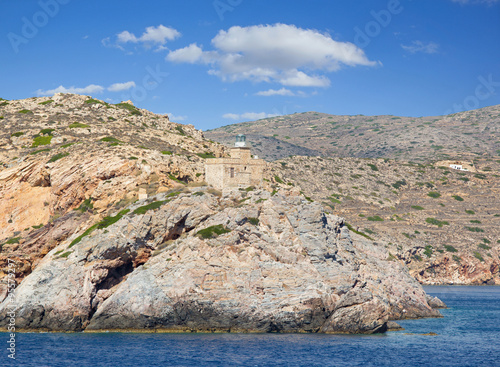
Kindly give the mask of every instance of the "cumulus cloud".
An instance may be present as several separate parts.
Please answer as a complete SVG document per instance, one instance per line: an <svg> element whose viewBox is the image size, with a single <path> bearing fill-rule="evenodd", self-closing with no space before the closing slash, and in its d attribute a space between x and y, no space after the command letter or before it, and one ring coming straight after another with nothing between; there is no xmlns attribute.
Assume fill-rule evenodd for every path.
<svg viewBox="0 0 500 367"><path fill-rule="evenodd" d="M35 93L39 96L50 96L56 93L62 93L81 94L85 95L96 94L102 93L106 89L111 92L119 92L128 90L136 86L136 82L130 81L129 82L119 83L115 83L106 88L100 85L91 84L85 87L77 87L73 86L69 87L65 87L62 85L54 89L46 90L38 89Z"/></svg>
<svg viewBox="0 0 500 367"><path fill-rule="evenodd" d="M189 117L180 115L175 115L171 113L167 113L168 116L170 121L184 121Z"/></svg>
<svg viewBox="0 0 500 367"><path fill-rule="evenodd" d="M72 86L72 87L67 88L61 85L54 89L48 90L44 90L40 89L35 92L39 96L50 96L56 93L61 93L84 94L96 94L100 93L104 91L104 87L97 85L92 84L82 88Z"/></svg>
<svg viewBox="0 0 500 367"><path fill-rule="evenodd" d="M232 82L242 80L249 80L255 82L277 82L286 86L297 86L326 87L330 85L330 80L323 73L334 72L345 66L374 66L380 63L368 59L363 50L352 43L335 41L328 35L315 30L299 28L293 25L277 24L245 27L235 26L226 31L222 29L212 40L213 50L205 51L195 43L183 48L169 52L166 59L173 62L194 63L210 65L209 73L218 76L223 80Z"/></svg>
<svg viewBox="0 0 500 367"><path fill-rule="evenodd" d="M128 81L130 82L120 83L115 83L108 87L108 90L112 92L116 92L128 90L136 86L136 83L132 81Z"/></svg>
<svg viewBox="0 0 500 367"><path fill-rule="evenodd" d="M158 27L151 26L146 28L146 31L139 37L132 33L128 31L123 31L117 35L117 42L120 43L151 43L155 44L164 45L167 41L171 41L181 36L181 33L175 29L170 27L166 27L160 24Z"/></svg>
<svg viewBox="0 0 500 367"><path fill-rule="evenodd" d="M222 117L226 119L239 120L257 120L266 118L280 116L277 114L270 114L263 112L259 113L253 112L246 112L241 114L227 113L222 116Z"/></svg>
<svg viewBox="0 0 500 367"><path fill-rule="evenodd" d="M256 95L261 96L277 96L275 95L284 96L295 96L295 92L294 94L291 90L284 88L282 88L278 90L270 89L266 91L260 91L256 93Z"/></svg>
<svg viewBox="0 0 500 367"><path fill-rule="evenodd" d="M434 42L427 42L427 43L417 40L413 42L409 45L401 45L402 48L407 51L411 53L423 52L424 53L430 54L437 53L439 48L438 44Z"/></svg>

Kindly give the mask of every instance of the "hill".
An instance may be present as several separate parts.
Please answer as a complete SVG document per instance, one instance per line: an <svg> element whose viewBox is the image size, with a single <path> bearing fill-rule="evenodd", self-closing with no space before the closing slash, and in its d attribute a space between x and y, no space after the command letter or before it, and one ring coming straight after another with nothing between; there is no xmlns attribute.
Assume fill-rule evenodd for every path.
<svg viewBox="0 0 500 367"><path fill-rule="evenodd" d="M294 155L371 158L386 158L419 162L452 159L472 160L483 155L496 156L500 154L500 104L472 111L463 112L445 116L415 118L392 116L340 116L314 112L299 113L224 126L204 133L209 139L225 143L236 134L245 134L252 137L252 144L256 154L267 160L279 159ZM309 149L310 153L298 153L299 149Z"/></svg>

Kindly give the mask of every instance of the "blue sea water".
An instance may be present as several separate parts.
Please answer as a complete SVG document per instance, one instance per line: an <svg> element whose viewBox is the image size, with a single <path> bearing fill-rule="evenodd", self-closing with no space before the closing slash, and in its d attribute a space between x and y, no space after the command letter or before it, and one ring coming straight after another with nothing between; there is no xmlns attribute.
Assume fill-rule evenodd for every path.
<svg viewBox="0 0 500 367"><path fill-rule="evenodd" d="M36 333L16 334L16 361L9 359L7 350L3 347L0 357L0 366L69 366L73 367L98 366L270 366L475 366L488 367L500 366L500 287L490 286L479 287L445 286L426 287L427 292L442 299L451 308L441 311L445 318L399 321L406 330L377 335L259 334L143 334L109 333L94 334L78 333ZM0 332L0 340L7 345L8 335ZM439 335L420 335L433 332Z"/></svg>

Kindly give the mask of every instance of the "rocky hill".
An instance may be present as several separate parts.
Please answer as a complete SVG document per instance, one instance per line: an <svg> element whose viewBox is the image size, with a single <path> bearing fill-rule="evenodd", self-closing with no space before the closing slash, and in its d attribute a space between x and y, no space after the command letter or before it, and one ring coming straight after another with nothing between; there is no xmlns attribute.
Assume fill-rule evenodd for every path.
<svg viewBox="0 0 500 367"><path fill-rule="evenodd" d="M10 309L16 309L16 327L28 330L75 330L144 329L174 331L360 332L367 333L385 331L393 319L439 316L437 300L429 300L402 261L396 261L389 251L390 245L382 241L375 242L350 230L342 218L325 212L320 203L311 203L295 187L273 183L275 167L269 167L265 186L261 191L251 187L217 192L204 184L204 159L226 156L226 147L208 140L192 126L173 123L168 118L134 107L129 101L114 105L87 96L57 94L52 97L0 102L0 245L0 326L7 327Z"/></svg>
<svg viewBox="0 0 500 367"><path fill-rule="evenodd" d="M213 140L226 143L236 134L246 134L251 136L252 144L256 154L265 159L270 160L285 158L291 155L373 158L386 158L418 162L453 159L472 160L477 157L500 155L500 104L472 111L463 112L445 116L427 117L367 116L360 115L352 116L341 116L312 112L299 113L230 125L207 131L206 136ZM300 153L300 149L309 149L309 153Z"/></svg>
<svg viewBox="0 0 500 367"><path fill-rule="evenodd" d="M449 168L450 160L425 164L413 164L385 159L294 157L270 163L267 175L269 181L276 187L296 187L312 200L320 202L326 210L344 217L349 225L360 234L377 242L384 241L392 257L404 261L409 267L412 275L424 284L500 284L500 160L484 159L475 161L475 166L464 164L470 171L461 171Z"/></svg>

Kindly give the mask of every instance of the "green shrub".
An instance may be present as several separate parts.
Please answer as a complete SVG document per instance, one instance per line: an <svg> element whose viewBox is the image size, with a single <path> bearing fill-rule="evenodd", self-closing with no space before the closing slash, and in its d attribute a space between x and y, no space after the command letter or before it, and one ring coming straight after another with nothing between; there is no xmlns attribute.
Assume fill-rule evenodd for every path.
<svg viewBox="0 0 500 367"><path fill-rule="evenodd" d="M211 226L197 232L195 236L205 239L214 238L220 235L231 232L230 230L225 227L221 224L217 225Z"/></svg>
<svg viewBox="0 0 500 367"><path fill-rule="evenodd" d="M485 238L484 238L481 240L485 243L490 244L491 242L489 239Z"/></svg>
<svg viewBox="0 0 500 367"><path fill-rule="evenodd" d="M485 179L487 178L486 175L482 174L476 174L473 176L479 179Z"/></svg>
<svg viewBox="0 0 500 367"><path fill-rule="evenodd" d="M478 227L466 227L469 231L474 232L484 232L484 230Z"/></svg>
<svg viewBox="0 0 500 367"><path fill-rule="evenodd" d="M142 206L138 208L133 211L134 214L144 214L148 211L157 209L170 200L166 200L164 201L156 201L146 205Z"/></svg>
<svg viewBox="0 0 500 367"><path fill-rule="evenodd" d="M429 259L432 255L433 251L433 247L431 245L427 245L426 247L425 245L425 249L424 253Z"/></svg>
<svg viewBox="0 0 500 367"><path fill-rule="evenodd" d="M105 103L99 100L93 99L92 98L90 99L85 100L85 103L88 104L105 104Z"/></svg>
<svg viewBox="0 0 500 367"><path fill-rule="evenodd" d="M206 194L202 191L199 191L194 193L193 192L192 196L202 196Z"/></svg>
<svg viewBox="0 0 500 367"><path fill-rule="evenodd" d="M384 221L384 219L377 215L376 215L372 217L367 217L367 220L372 221Z"/></svg>
<svg viewBox="0 0 500 367"><path fill-rule="evenodd" d="M72 247L76 244L80 242L84 237L90 234L96 229L103 229L115 223L119 220L126 214L131 210L127 209L126 209L121 211L116 215L114 216L110 216L103 218L103 220L93 225L87 229L84 233L73 240L68 247L68 249Z"/></svg>
<svg viewBox="0 0 500 367"><path fill-rule="evenodd" d="M100 141L114 143L123 143L123 142L116 138L109 136L107 137L103 137L105 138L100 139Z"/></svg>
<svg viewBox="0 0 500 367"><path fill-rule="evenodd" d="M368 164L369 167L374 171L379 171L377 166L374 164Z"/></svg>
<svg viewBox="0 0 500 367"><path fill-rule="evenodd" d="M427 195L432 198L438 198L442 195L438 192L432 191L427 194Z"/></svg>
<svg viewBox="0 0 500 367"><path fill-rule="evenodd" d="M259 224L259 220L258 218L250 217L249 216L248 220L250 224L257 226Z"/></svg>
<svg viewBox="0 0 500 367"><path fill-rule="evenodd" d="M481 221L477 220L470 220L471 223L477 224L481 224Z"/></svg>
<svg viewBox="0 0 500 367"><path fill-rule="evenodd" d="M491 247L485 244L482 243L477 246L482 249L489 250L491 249Z"/></svg>
<svg viewBox="0 0 500 367"><path fill-rule="evenodd" d="M61 148L66 148L71 146L75 144L74 142L72 143L70 143L61 145Z"/></svg>
<svg viewBox="0 0 500 367"><path fill-rule="evenodd" d="M42 149L35 151L34 151L28 154L33 155L43 152L47 152L51 150L50 148L44 148L46 149Z"/></svg>
<svg viewBox="0 0 500 367"><path fill-rule="evenodd" d="M208 159L213 158L217 158L211 153L208 152L204 153L197 153L197 155L201 158Z"/></svg>
<svg viewBox="0 0 500 367"><path fill-rule="evenodd" d="M9 239L3 244L18 244L21 238L22 237L13 237Z"/></svg>
<svg viewBox="0 0 500 367"><path fill-rule="evenodd" d="M51 163L56 161L69 155L69 153L65 152L60 152L62 153L57 153L57 154L51 157L47 163Z"/></svg>
<svg viewBox="0 0 500 367"><path fill-rule="evenodd" d="M346 223L347 228L351 231L368 239L373 241L374 239L366 234L362 232L355 230L350 224Z"/></svg>
<svg viewBox="0 0 500 367"><path fill-rule="evenodd" d="M162 154L167 155L172 155L173 154L172 151L161 151Z"/></svg>
<svg viewBox="0 0 500 367"><path fill-rule="evenodd" d="M482 262L484 262L484 258L482 256L478 251L474 251L474 257L475 257Z"/></svg>
<svg viewBox="0 0 500 367"><path fill-rule="evenodd" d="M24 132L14 132L16 133L12 133L11 136L18 137L22 136L23 134L24 136Z"/></svg>
<svg viewBox="0 0 500 367"><path fill-rule="evenodd" d="M282 184L284 183L276 174L274 177L274 180L278 183Z"/></svg>
<svg viewBox="0 0 500 367"><path fill-rule="evenodd" d="M459 201L463 201L465 200L461 197L457 195L454 195L452 196L455 200Z"/></svg>
<svg viewBox="0 0 500 367"><path fill-rule="evenodd" d="M83 201L79 207L75 209L75 211L79 211L83 213L89 211L93 209L92 199L91 197Z"/></svg>
<svg viewBox="0 0 500 367"><path fill-rule="evenodd" d="M43 102L37 103L40 105L45 105L55 102L52 100L48 100Z"/></svg>
<svg viewBox="0 0 500 367"><path fill-rule="evenodd" d="M458 252L458 251L454 246L450 245L444 245L446 251L454 253Z"/></svg>
<svg viewBox="0 0 500 367"><path fill-rule="evenodd" d="M175 130L177 130L180 135L185 136L186 134L182 127L183 126L177 126L176 125Z"/></svg>
<svg viewBox="0 0 500 367"><path fill-rule="evenodd" d="M393 184L392 185L395 189L399 189L402 186L407 185L407 184L406 180L402 179L404 180L400 180Z"/></svg>
<svg viewBox="0 0 500 367"><path fill-rule="evenodd" d="M425 209L421 206L415 205L416 206L411 206L412 209L419 210L423 210Z"/></svg>
<svg viewBox="0 0 500 367"><path fill-rule="evenodd" d="M52 136L50 135L46 136L39 136L35 137L31 147L37 147L43 145L49 145L51 142Z"/></svg>
<svg viewBox="0 0 500 367"><path fill-rule="evenodd" d="M60 255L61 258L67 258L72 252L73 251L68 251Z"/></svg>
<svg viewBox="0 0 500 367"><path fill-rule="evenodd" d="M476 214L475 213L473 210L465 210L465 213L472 215Z"/></svg>
<svg viewBox="0 0 500 367"><path fill-rule="evenodd" d="M132 160L138 160L138 158L134 156L131 156L127 159Z"/></svg>
<svg viewBox="0 0 500 367"><path fill-rule="evenodd" d="M458 263L460 264L461 262L461 258L456 255L452 255L452 259Z"/></svg>
<svg viewBox="0 0 500 367"><path fill-rule="evenodd" d="M90 126L90 125L77 122L75 122L67 126L70 128L86 128Z"/></svg>
<svg viewBox="0 0 500 367"><path fill-rule="evenodd" d="M185 184L185 182L183 181L171 174L169 174L169 178L174 181L182 184Z"/></svg>
<svg viewBox="0 0 500 367"><path fill-rule="evenodd" d="M430 224L435 225L441 228L444 225L449 225L449 222L445 221L440 221L434 218L426 218L426 222Z"/></svg>
<svg viewBox="0 0 500 367"><path fill-rule="evenodd" d="M18 112L18 113L25 114L32 114L32 111L31 110L23 109L19 111Z"/></svg>

